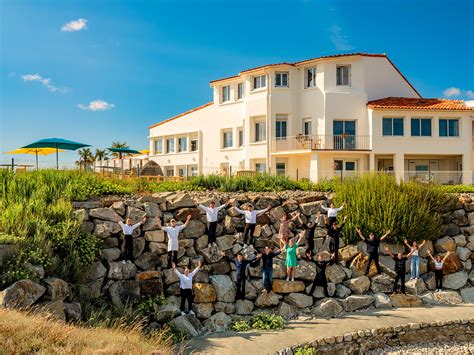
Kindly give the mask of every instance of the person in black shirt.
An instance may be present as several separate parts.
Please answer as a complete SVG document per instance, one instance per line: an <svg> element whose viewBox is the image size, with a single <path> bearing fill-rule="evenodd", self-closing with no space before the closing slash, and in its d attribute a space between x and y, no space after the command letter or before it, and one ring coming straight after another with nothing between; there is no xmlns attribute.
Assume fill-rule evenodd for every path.
<svg viewBox="0 0 474 355"><path fill-rule="evenodd" d="M261 292L272 292L272 282L273 262L273 258L280 254L281 254L281 250L277 250L276 252L272 252L269 246L266 246L264 252L257 254L257 259L262 260L263 283L264 288Z"/></svg>
<svg viewBox="0 0 474 355"><path fill-rule="evenodd" d="M334 254L332 254L330 260L324 260L323 254L318 254L316 262L314 261L311 253L307 251L305 255L305 260L314 263L316 266L316 275L309 293L312 296L315 290L316 286L323 286L325 297L329 297L326 275L325 273L327 265L331 263L334 258Z"/></svg>
<svg viewBox="0 0 474 355"><path fill-rule="evenodd" d="M345 222L347 218L347 216L345 216L342 224L338 227L336 221L333 221L331 225L330 224L328 217L324 216L325 220L325 225L328 231L328 234L331 238L329 246L330 252L334 254L334 258L333 262L337 264L339 261L338 248L339 250L339 244L341 232L345 224Z"/></svg>
<svg viewBox="0 0 474 355"><path fill-rule="evenodd" d="M314 222L308 222L305 226L304 224L305 234L305 238L308 244L308 249L307 247L306 253L310 252L312 256L313 254L314 256L314 233L319 221L319 216L318 214L318 219Z"/></svg>
<svg viewBox="0 0 474 355"><path fill-rule="evenodd" d="M242 254L238 253L236 258L230 258L226 255L224 251L220 252L225 258L229 262L233 263L236 267L237 277L237 299L245 300L245 288L246 274L245 274L247 266L251 265L253 266L256 259L255 257L246 260Z"/></svg>
<svg viewBox="0 0 474 355"><path fill-rule="evenodd" d="M403 256L403 253L399 253L395 257L387 246L384 250L385 250L395 262L395 269L396 275L393 293L397 293L398 289L398 284L399 280L401 285L400 290L402 294L406 294L405 285L406 262L411 255L413 251L410 252L407 256Z"/></svg>
<svg viewBox="0 0 474 355"><path fill-rule="evenodd" d="M379 256L378 251L381 240L382 241L389 235L391 231L389 230L378 240L374 233L369 233L369 239L365 238L360 229L356 228L357 231L360 237L367 245L367 253L369 254L368 263L366 268L365 275L368 275L372 261L374 261L377 270L377 274L380 273Z"/></svg>

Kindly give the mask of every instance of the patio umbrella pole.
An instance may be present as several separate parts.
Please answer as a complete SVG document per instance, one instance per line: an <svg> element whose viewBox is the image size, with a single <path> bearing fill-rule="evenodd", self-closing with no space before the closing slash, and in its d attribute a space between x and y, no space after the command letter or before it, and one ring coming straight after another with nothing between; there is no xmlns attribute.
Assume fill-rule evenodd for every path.
<svg viewBox="0 0 474 355"><path fill-rule="evenodd" d="M57 170L59 170L58 157L58 146L56 143L56 160Z"/></svg>
<svg viewBox="0 0 474 355"><path fill-rule="evenodd" d="M38 151L36 148L35 152L36 158L36 170L38 170Z"/></svg>

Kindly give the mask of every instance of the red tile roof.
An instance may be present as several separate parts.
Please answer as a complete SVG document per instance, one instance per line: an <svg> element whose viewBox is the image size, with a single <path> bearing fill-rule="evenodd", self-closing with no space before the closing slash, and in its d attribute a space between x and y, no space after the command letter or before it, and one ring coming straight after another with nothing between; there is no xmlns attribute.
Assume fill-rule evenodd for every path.
<svg viewBox="0 0 474 355"><path fill-rule="evenodd" d="M149 125L149 129L159 126L168 122L176 119L183 116L194 112L205 108L213 104L213 102L208 102L208 103L192 109L180 114L150 126Z"/></svg>
<svg viewBox="0 0 474 355"><path fill-rule="evenodd" d="M474 110L474 108L467 107L463 100L454 100L431 98L413 98L391 97L375 100L367 102L367 107L371 109L381 109L404 110Z"/></svg>

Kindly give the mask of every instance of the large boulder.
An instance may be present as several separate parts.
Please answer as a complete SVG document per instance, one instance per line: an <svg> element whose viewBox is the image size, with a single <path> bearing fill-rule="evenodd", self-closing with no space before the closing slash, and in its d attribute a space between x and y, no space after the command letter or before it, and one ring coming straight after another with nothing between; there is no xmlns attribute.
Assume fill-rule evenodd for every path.
<svg viewBox="0 0 474 355"><path fill-rule="evenodd" d="M283 297L271 292L267 293L261 293L257 298L255 302L255 306L261 308L265 308L269 307L276 306L278 305L280 300Z"/></svg>
<svg viewBox="0 0 474 355"><path fill-rule="evenodd" d="M158 279L152 279L144 281L140 281L139 283L140 289L140 293L142 297L152 296L154 297L158 295L162 295L163 293L163 283L161 278L156 278Z"/></svg>
<svg viewBox="0 0 474 355"><path fill-rule="evenodd" d="M215 302L217 298L216 291L213 285L209 284L199 283L194 283L193 285L194 297L194 302L199 303L210 303Z"/></svg>
<svg viewBox="0 0 474 355"><path fill-rule="evenodd" d="M154 202L144 202L143 204L143 208L145 212L147 217L150 219L154 219L157 217L162 217L162 212L160 209L158 204Z"/></svg>
<svg viewBox="0 0 474 355"><path fill-rule="evenodd" d="M50 277L42 280L46 287L46 299L50 301L56 301L60 300L62 301L68 297L69 297L71 293L70 288L68 283L62 279Z"/></svg>
<svg viewBox="0 0 474 355"><path fill-rule="evenodd" d="M232 318L223 312L218 312L203 322L203 324L206 328L207 331L213 333L223 332L227 330L232 321Z"/></svg>
<svg viewBox="0 0 474 355"><path fill-rule="evenodd" d="M149 252L154 253L160 255L167 253L167 244L165 243L150 242L148 246L148 248Z"/></svg>
<svg viewBox="0 0 474 355"><path fill-rule="evenodd" d="M393 307L404 308L418 307L422 307L423 306L423 302L421 298L419 296L411 295L396 294L390 296L391 304L392 302Z"/></svg>
<svg viewBox="0 0 474 355"><path fill-rule="evenodd" d="M300 209L304 215L308 216L316 214L320 209L321 204L322 206L323 201L312 201L314 202L301 203L300 205Z"/></svg>
<svg viewBox="0 0 474 355"><path fill-rule="evenodd" d="M337 284L341 283L347 276L342 266L334 264L332 265L328 265L325 272L328 282L333 282L331 283Z"/></svg>
<svg viewBox="0 0 474 355"><path fill-rule="evenodd" d="M237 300L235 304L235 313L239 315L248 315L252 312L254 307L254 303L252 301L246 300Z"/></svg>
<svg viewBox="0 0 474 355"><path fill-rule="evenodd" d="M140 282L133 280L120 280L112 283L108 289L108 292L113 304L118 307L122 307L126 304L134 304L139 300L140 296Z"/></svg>
<svg viewBox="0 0 474 355"><path fill-rule="evenodd" d="M214 308L213 303L193 303L193 304L192 308L197 318L201 319L205 319L209 318L214 310Z"/></svg>
<svg viewBox="0 0 474 355"><path fill-rule="evenodd" d="M169 321L179 314L180 313L179 308L175 303L172 302L168 302L164 304L159 306L158 306L155 312L154 316L157 322L165 322Z"/></svg>
<svg viewBox="0 0 474 355"><path fill-rule="evenodd" d="M317 316L326 317L337 317L344 309L339 302L334 299L330 298L326 298L321 300L316 303L315 308L314 306L311 312Z"/></svg>
<svg viewBox="0 0 474 355"><path fill-rule="evenodd" d="M113 235L118 234L121 230L121 228L119 224L114 222L108 221L95 220L95 227L93 231L93 234L98 236L102 238L107 238Z"/></svg>
<svg viewBox="0 0 474 355"><path fill-rule="evenodd" d="M326 296L324 292L324 288L321 286L316 286L311 296L312 296L319 299L327 297ZM327 288L328 294L331 298L336 292L336 285L333 283L328 283ZM308 285L306 288L306 293L307 291L308 295L311 290L312 285Z"/></svg>
<svg viewBox="0 0 474 355"><path fill-rule="evenodd" d="M313 281L316 275L316 266L314 263L303 260L300 260L296 269L295 276L296 279L299 279L307 281Z"/></svg>
<svg viewBox="0 0 474 355"><path fill-rule="evenodd" d="M235 303L219 302L215 302L214 305L214 310L217 312L223 312L227 314L231 314L235 313Z"/></svg>
<svg viewBox="0 0 474 355"><path fill-rule="evenodd" d="M223 257L220 252L220 251L215 248L216 247L211 246L211 247L206 248L199 250L198 249L198 254L203 256L208 264L213 264L219 262Z"/></svg>
<svg viewBox="0 0 474 355"><path fill-rule="evenodd" d="M461 288L465 285L466 285L468 278L468 273L464 271L460 271L455 273L443 276L443 285L445 288L457 290Z"/></svg>
<svg viewBox="0 0 474 355"><path fill-rule="evenodd" d="M312 296L310 296L300 293L290 293L289 295L285 296L285 301L289 304L298 308L305 308L309 307L313 305L313 300Z"/></svg>
<svg viewBox="0 0 474 355"><path fill-rule="evenodd" d="M374 302L374 297L369 295L352 295L341 301L345 311L349 312L357 310L368 307L369 306Z"/></svg>
<svg viewBox="0 0 474 355"><path fill-rule="evenodd" d="M126 214L126 218L130 218L131 219L133 223L137 223L143 220L146 216L146 212L141 209L134 207L128 207L127 210Z"/></svg>
<svg viewBox="0 0 474 355"><path fill-rule="evenodd" d="M340 298L344 298L348 297L351 293L351 290L342 284L338 284L337 286L336 284L336 289L335 293L336 297Z"/></svg>
<svg viewBox="0 0 474 355"><path fill-rule="evenodd" d="M168 210L173 210L181 208L191 207L195 207L195 203L189 194L185 193L179 193L174 195L167 199L168 203Z"/></svg>
<svg viewBox="0 0 474 355"><path fill-rule="evenodd" d="M446 259L443 265L443 270L444 274L451 274L459 271L463 268L462 262L459 256L455 253L450 253ZM433 268L434 270L434 265Z"/></svg>
<svg viewBox="0 0 474 355"><path fill-rule="evenodd" d="M175 283L179 281L179 278L173 269L167 269L163 270L163 279L165 283L165 285L169 285ZM180 272L184 271L180 268L178 268L178 271Z"/></svg>
<svg viewBox="0 0 474 355"><path fill-rule="evenodd" d="M56 301L51 301L43 302L38 304L37 307L36 311L42 313L46 313L50 315L54 318L60 320L65 321L66 319L65 309L63 300L54 300Z"/></svg>
<svg viewBox="0 0 474 355"><path fill-rule="evenodd" d="M433 297L438 303L449 304L459 304L463 302L463 298L455 291L443 291L439 292L434 292Z"/></svg>
<svg viewBox="0 0 474 355"><path fill-rule="evenodd" d="M465 303L474 303L474 287L467 287L469 288L465 288L460 291L460 294L462 298Z"/></svg>
<svg viewBox="0 0 474 355"><path fill-rule="evenodd" d="M370 280L367 276L363 275L365 276L361 276L345 281L344 284L347 287L352 291L357 294L362 294L366 293L369 289L371 284L370 285Z"/></svg>
<svg viewBox="0 0 474 355"><path fill-rule="evenodd" d="M353 276L361 276L365 274L365 272L368 262L368 256L366 256L362 253L361 253L355 257L352 261L350 265L350 268L352 272ZM375 263L372 263L370 268L369 271L368 276L371 277L375 276L377 273L376 266L375 268Z"/></svg>
<svg viewBox="0 0 474 355"><path fill-rule="evenodd" d="M305 286L303 282L301 281L289 281L277 280L273 280L273 292L278 293L290 293L301 292L305 290Z"/></svg>
<svg viewBox="0 0 474 355"><path fill-rule="evenodd" d="M29 280L21 280L16 282L7 288L0 292L0 306L8 308L13 308L15 307L24 308L28 307L32 305L45 293L46 289L45 287Z"/></svg>
<svg viewBox="0 0 474 355"><path fill-rule="evenodd" d="M173 328L185 334L188 338L200 336L202 329L202 325L196 317L189 315L180 316L172 320L169 325Z"/></svg>
<svg viewBox="0 0 474 355"><path fill-rule="evenodd" d="M161 271L153 270L148 270L150 271L145 271L140 273L136 275L136 280L139 281L146 281L156 279L161 279L162 277L162 273Z"/></svg>
<svg viewBox="0 0 474 355"><path fill-rule="evenodd" d="M153 269L160 264L160 259L159 255L155 253L145 252L136 259L135 262L136 266L143 270L148 270Z"/></svg>
<svg viewBox="0 0 474 355"><path fill-rule="evenodd" d="M446 237L441 238L436 241L434 246L436 251L439 253L443 253L449 251L451 252L455 252L456 248L456 244L453 238L452 238L448 236L444 236Z"/></svg>
<svg viewBox="0 0 474 355"><path fill-rule="evenodd" d="M122 251L118 248L105 248L107 249L102 249L102 256L105 260L110 261L114 261L120 258L121 252Z"/></svg>
<svg viewBox="0 0 474 355"><path fill-rule="evenodd" d="M375 293L385 293L392 292L394 288L394 279L393 279L389 276L385 274L380 274L372 278L371 290Z"/></svg>
<svg viewBox="0 0 474 355"><path fill-rule="evenodd" d="M64 310L65 316L67 321L72 322L81 320L82 314L82 308L81 303L77 302L73 302L71 303L64 303Z"/></svg>
<svg viewBox="0 0 474 355"><path fill-rule="evenodd" d="M236 285L232 281L229 276L225 275L210 275L210 280L215 289L216 293L216 297L217 301L226 302L234 302L236 295Z"/></svg>
<svg viewBox="0 0 474 355"><path fill-rule="evenodd" d="M195 239L200 237L204 234L206 229L206 225L203 223L197 220L190 220L187 227L183 230L183 233L185 238L191 238Z"/></svg>
<svg viewBox="0 0 474 355"><path fill-rule="evenodd" d="M379 309L392 308L392 304L390 299L389 296L384 293L376 293L373 295L374 299L374 304L377 309Z"/></svg>
<svg viewBox="0 0 474 355"><path fill-rule="evenodd" d="M114 262L110 262L109 265L108 278L120 280L131 279L135 277L137 270L135 264L131 263Z"/></svg>
<svg viewBox="0 0 474 355"><path fill-rule="evenodd" d="M232 249L233 244L234 244L237 239L236 236L232 235L224 235L224 236L216 238L217 246L218 244L219 249L224 251L227 250Z"/></svg>
<svg viewBox="0 0 474 355"><path fill-rule="evenodd" d="M471 254L471 252L468 248L464 247L457 247L456 252L456 253L462 261L466 261L470 258Z"/></svg>
<svg viewBox="0 0 474 355"><path fill-rule="evenodd" d="M298 311L296 307L285 302L281 302L276 311L278 315L279 315L287 319L291 319L296 317L298 313Z"/></svg>
<svg viewBox="0 0 474 355"><path fill-rule="evenodd" d="M122 219L119 214L117 214L115 210L112 208L106 208L100 207L102 208L97 208L89 210L89 215L90 217L102 220L107 221L115 222L122 221Z"/></svg>
<svg viewBox="0 0 474 355"><path fill-rule="evenodd" d="M339 250L339 259L347 262L351 260L360 253L360 252L357 246L353 245L349 245L345 247L340 249Z"/></svg>
<svg viewBox="0 0 474 355"><path fill-rule="evenodd" d="M145 240L149 242L164 243L166 239L165 234L166 233L162 230L155 230L151 231L146 231L145 234Z"/></svg>
<svg viewBox="0 0 474 355"><path fill-rule="evenodd" d="M420 295L427 291L427 289L424 281L420 278L416 279L412 279L406 282L406 289L409 294L418 295Z"/></svg>

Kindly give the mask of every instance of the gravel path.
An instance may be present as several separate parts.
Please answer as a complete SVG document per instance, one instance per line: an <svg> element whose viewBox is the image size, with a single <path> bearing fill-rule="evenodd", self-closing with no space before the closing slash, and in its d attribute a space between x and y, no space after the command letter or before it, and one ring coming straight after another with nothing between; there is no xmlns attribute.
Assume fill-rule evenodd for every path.
<svg viewBox="0 0 474 355"><path fill-rule="evenodd" d="M383 354L392 355L415 354L435 354L437 355L448 354L452 355L457 354L474 354L474 342L436 342L432 343L423 343L403 346L393 347L389 347L387 348L374 350L367 353L369 355L376 355Z"/></svg>

